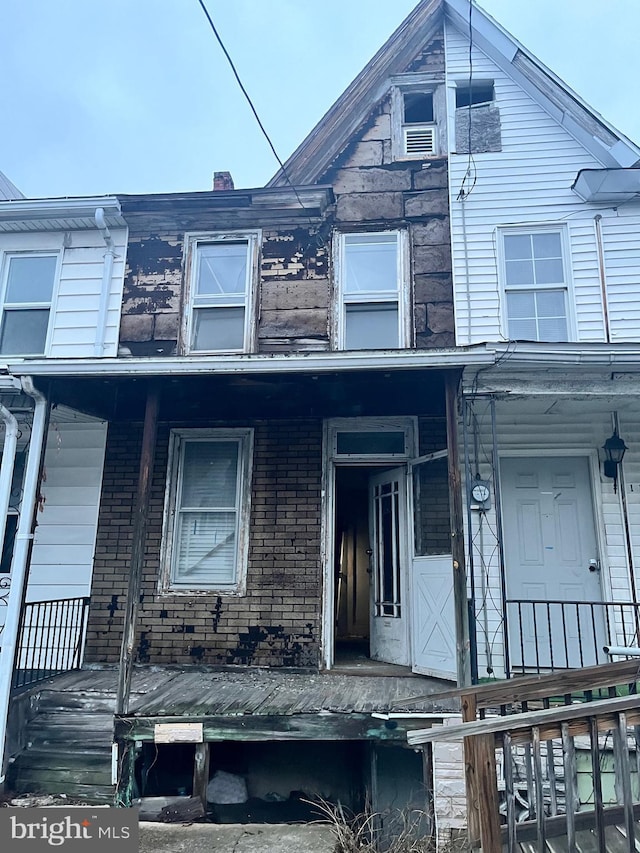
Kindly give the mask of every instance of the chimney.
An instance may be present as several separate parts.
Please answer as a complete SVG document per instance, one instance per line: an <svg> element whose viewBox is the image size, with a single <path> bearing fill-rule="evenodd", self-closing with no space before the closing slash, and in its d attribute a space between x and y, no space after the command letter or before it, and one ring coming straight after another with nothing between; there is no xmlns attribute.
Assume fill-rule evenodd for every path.
<svg viewBox="0 0 640 853"><path fill-rule="evenodd" d="M214 172L213 183L213 191L229 191L234 190L234 183L230 171L220 171L218 172Z"/></svg>

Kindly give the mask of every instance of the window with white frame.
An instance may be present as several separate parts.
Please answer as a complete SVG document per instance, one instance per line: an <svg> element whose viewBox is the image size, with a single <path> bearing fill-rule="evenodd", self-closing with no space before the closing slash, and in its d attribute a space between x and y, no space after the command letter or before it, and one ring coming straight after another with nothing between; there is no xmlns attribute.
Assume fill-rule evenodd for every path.
<svg viewBox="0 0 640 853"><path fill-rule="evenodd" d="M193 352L241 352L250 350L252 331L253 283L257 245L257 234L240 234L195 236L188 239L190 255L190 306L187 335L188 349Z"/></svg>
<svg viewBox="0 0 640 853"><path fill-rule="evenodd" d="M400 231L345 234L339 236L338 290L339 294L338 347L347 350L400 348L408 345L406 322L408 290L406 281L405 234Z"/></svg>
<svg viewBox="0 0 640 853"><path fill-rule="evenodd" d="M253 430L172 430L167 488L167 510L163 544L164 588L174 590L214 590L232 592L242 591L246 574L247 556L247 535L250 494L250 480Z"/></svg>
<svg viewBox="0 0 640 853"><path fill-rule="evenodd" d="M512 340L545 341L549 342L569 340L568 289L567 265L565 257L563 230L559 229L507 230L500 232L503 282L508 338Z"/></svg>
<svg viewBox="0 0 640 853"><path fill-rule="evenodd" d="M5 355L43 355L46 350L52 302L58 267L58 253L19 254L6 254L3 269L2 296L2 319L0 329L0 354Z"/></svg>

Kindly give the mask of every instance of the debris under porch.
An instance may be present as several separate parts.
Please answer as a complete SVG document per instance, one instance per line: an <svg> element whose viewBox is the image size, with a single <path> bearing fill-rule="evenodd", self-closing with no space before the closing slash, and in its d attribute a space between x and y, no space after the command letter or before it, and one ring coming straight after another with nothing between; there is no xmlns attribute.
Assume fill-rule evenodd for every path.
<svg viewBox="0 0 640 853"><path fill-rule="evenodd" d="M433 770L431 753L407 746L407 732L458 716L458 699L429 699L429 694L441 694L444 682L415 675L353 675L257 669L213 670L208 668L138 666L134 669L129 713L114 716L118 672L116 668L85 669L57 676L17 698L30 717L22 736L23 748L10 766L10 785L15 792L61 793L94 801L116 800L124 805L138 799L163 803L218 822L281 822L318 819L318 814L306 801L321 798L357 811L369 804L377 811L389 810L402 802L433 823ZM112 744L114 737L119 749L118 764L112 768ZM231 789L229 796L215 796L221 787Z"/></svg>

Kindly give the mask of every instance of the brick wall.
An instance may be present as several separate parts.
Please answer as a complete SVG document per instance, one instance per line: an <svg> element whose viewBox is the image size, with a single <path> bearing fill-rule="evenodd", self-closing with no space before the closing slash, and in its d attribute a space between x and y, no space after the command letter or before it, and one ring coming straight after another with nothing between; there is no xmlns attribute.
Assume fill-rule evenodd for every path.
<svg viewBox="0 0 640 853"><path fill-rule="evenodd" d="M320 636L321 587L320 540L321 420L245 424L255 428L247 595L240 597L212 595L158 595L158 581L169 432L169 424L159 429L145 552L142 591L135 648L137 662L161 664L184 663L317 667ZM116 662L119 654L131 547L131 523L141 443L141 426L126 424L112 424L109 432L97 542L86 656L88 662Z"/></svg>

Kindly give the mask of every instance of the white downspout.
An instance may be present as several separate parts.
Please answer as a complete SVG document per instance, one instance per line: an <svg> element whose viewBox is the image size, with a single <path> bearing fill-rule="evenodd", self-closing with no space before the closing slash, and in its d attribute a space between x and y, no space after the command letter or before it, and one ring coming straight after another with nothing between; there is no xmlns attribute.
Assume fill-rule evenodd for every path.
<svg viewBox="0 0 640 853"><path fill-rule="evenodd" d="M7 516L10 502L18 435L18 423L15 417L4 405L0 404L0 418L5 424L5 431L0 469L0 554L3 545L6 527Z"/></svg>
<svg viewBox="0 0 640 853"><path fill-rule="evenodd" d="M33 537L32 525L37 494L40 465L42 456L47 418L47 399L35 389L31 377L22 377L22 391L34 399L35 403L30 443L24 478L23 494L11 568L11 581L7 606L6 620L1 637L0 666L0 751L2 758L0 769L0 784L5 781L5 741L14 662L17 644L23 596L27 577L27 565L30 543Z"/></svg>
<svg viewBox="0 0 640 853"><path fill-rule="evenodd" d="M96 226L100 231L107 247L104 258L101 292L94 344L94 354L99 357L104 355L107 318L113 268L115 256L115 250L112 237L105 220L104 208L98 207L95 212L95 217Z"/></svg>

